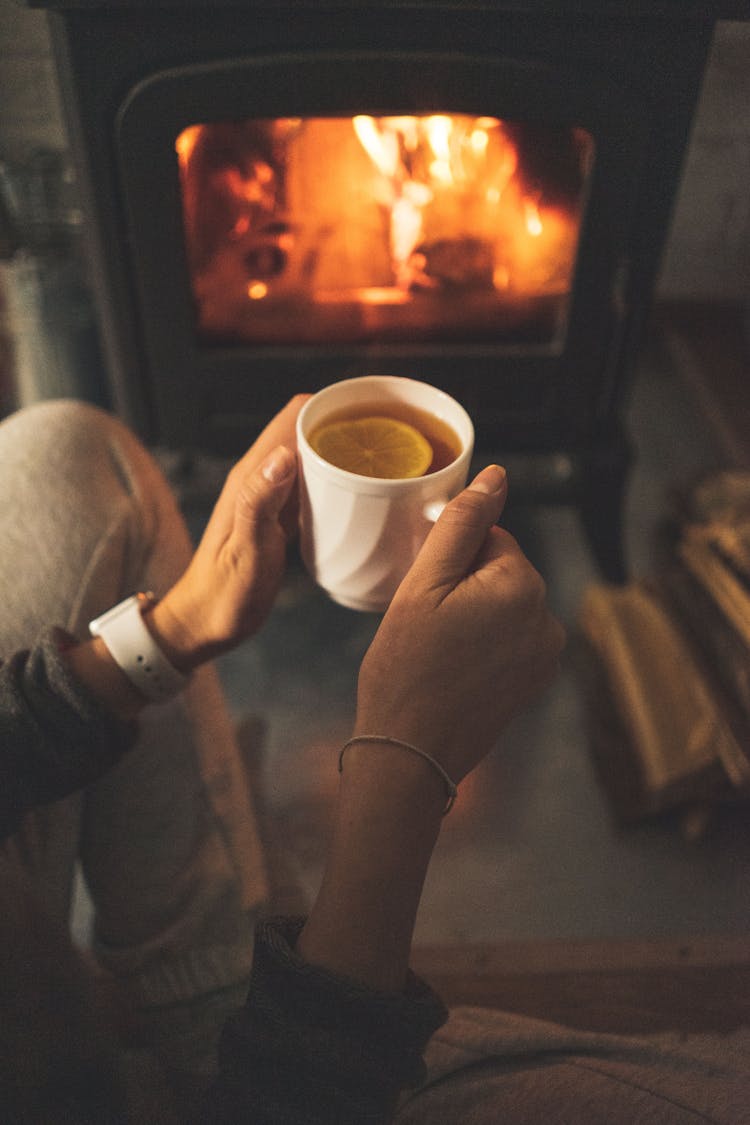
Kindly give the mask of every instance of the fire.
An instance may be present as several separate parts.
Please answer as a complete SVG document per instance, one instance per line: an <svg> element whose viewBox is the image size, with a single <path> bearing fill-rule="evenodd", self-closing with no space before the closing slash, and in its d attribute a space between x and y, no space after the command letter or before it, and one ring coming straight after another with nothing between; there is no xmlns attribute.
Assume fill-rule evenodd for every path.
<svg viewBox="0 0 750 1125"><path fill-rule="evenodd" d="M543 224L535 201L527 198L523 202L523 208L526 228L529 234L535 238L541 236L543 229Z"/></svg>
<svg viewBox="0 0 750 1125"><path fill-rule="evenodd" d="M187 128L179 135L175 143L175 146L181 166L186 167L194 150L202 131L203 126L195 125Z"/></svg>
<svg viewBox="0 0 750 1125"><path fill-rule="evenodd" d="M450 141L453 130L453 120L449 117L441 115L428 118L425 124L427 139L435 158L429 165L430 174L435 181L447 185L454 184L451 146Z"/></svg>
<svg viewBox="0 0 750 1125"><path fill-rule="evenodd" d="M398 135L395 131L380 131L374 117L359 115L352 119L353 126L357 136L365 150L372 159L379 171L386 177L395 177L399 168Z"/></svg>
<svg viewBox="0 0 750 1125"><path fill-rule="evenodd" d="M486 198L497 202L516 165L515 152L507 153L499 119L484 117L474 118L464 115L433 114L425 116L374 117L360 114L352 119L355 134L382 178L375 195L388 212L390 229L389 240L397 285L408 286L415 281L414 264L411 258L425 234L425 225L430 205L438 206L449 191L465 192L484 164L492 164L497 182L486 189ZM496 141L493 153L489 152L493 136Z"/></svg>
<svg viewBox="0 0 750 1125"><path fill-rule="evenodd" d="M437 339L444 330L452 340L463 322L478 326L486 339L500 311L534 300L565 300L570 290L593 142L583 129L552 129L550 161L544 160L545 131L489 116L441 113L417 115L357 115L347 118L277 118L189 126L176 138L186 242L199 324L214 333L254 340L255 324L263 325L257 338L272 341L376 338L384 325L396 340Z"/></svg>
<svg viewBox="0 0 750 1125"><path fill-rule="evenodd" d="M430 235L431 219L443 213L453 221L464 222L464 214L475 213L481 229L478 242L496 246L499 232L508 227L508 233L503 239L505 260L497 260L497 250L486 250L494 259L491 268L483 266L485 255L474 238L470 245L464 237L463 246L474 262L467 265L463 275L480 274L487 277L497 291L528 289L529 249L523 246L514 257L513 247L521 231L538 240L545 230L538 195L528 194L523 186L518 149L499 118L438 114L426 116L375 117L359 115L352 119L354 132L381 177L374 194L388 216L390 249L397 286L434 288L442 284L434 269L434 257L419 248ZM461 244L462 230L452 234L448 228L444 233ZM532 270L535 285L540 272L534 265ZM451 277L458 273L451 265Z"/></svg>
<svg viewBox="0 0 750 1125"><path fill-rule="evenodd" d="M482 155L485 153L489 139L488 134L484 128L477 128L470 134L469 141L471 147L477 155Z"/></svg>

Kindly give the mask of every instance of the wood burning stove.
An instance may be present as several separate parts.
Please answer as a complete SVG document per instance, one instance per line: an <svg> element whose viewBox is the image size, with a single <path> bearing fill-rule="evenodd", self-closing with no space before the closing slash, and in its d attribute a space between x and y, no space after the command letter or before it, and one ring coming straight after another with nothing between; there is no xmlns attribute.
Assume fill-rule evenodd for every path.
<svg viewBox="0 0 750 1125"><path fill-rule="evenodd" d="M440 384L464 403L476 422L479 449L567 456L575 469L568 481L605 574L620 576L619 513L628 460L620 413L654 279L717 8L711 3L570 0L464 3L341 0L335 5L254 0L152 0L41 0L51 12L60 75L85 194L94 275L116 407L147 441L235 455L291 393L362 373L404 374Z"/></svg>

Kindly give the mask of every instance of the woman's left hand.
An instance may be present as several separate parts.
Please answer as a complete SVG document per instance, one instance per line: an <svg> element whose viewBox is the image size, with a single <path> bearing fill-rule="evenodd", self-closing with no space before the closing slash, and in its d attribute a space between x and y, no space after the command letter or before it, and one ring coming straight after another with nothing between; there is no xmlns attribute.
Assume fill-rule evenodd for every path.
<svg viewBox="0 0 750 1125"><path fill-rule="evenodd" d="M270 612L283 577L287 543L296 529L297 511L295 426L297 415L309 396L297 395L279 412L230 472L190 565L175 586L146 614L145 621L162 649L175 666L184 672L230 648L257 631Z"/></svg>

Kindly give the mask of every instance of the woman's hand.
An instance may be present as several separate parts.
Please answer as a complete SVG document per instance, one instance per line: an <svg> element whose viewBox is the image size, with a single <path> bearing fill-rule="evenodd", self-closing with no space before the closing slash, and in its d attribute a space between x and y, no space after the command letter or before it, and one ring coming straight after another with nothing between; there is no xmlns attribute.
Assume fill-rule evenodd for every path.
<svg viewBox="0 0 750 1125"><path fill-rule="evenodd" d="M546 608L544 583L510 535L495 525L507 498L504 470L491 465L444 510L395 596L361 665L355 735L386 735L409 742L431 754L458 783L491 748L504 725L552 678L563 643L563 629ZM404 985L415 919L427 868L441 824L445 793L439 774L417 756L396 747L356 743L346 751L334 829L323 883L296 948L308 961L381 990L399 991Z"/></svg>
<svg viewBox="0 0 750 1125"><path fill-rule="evenodd" d="M544 582L508 532L495 525L505 503L507 488L504 470L490 465L444 510L395 596L366 655L360 671L355 734L387 735L415 744L435 757L458 783L492 747L503 727L552 679L564 641L564 630L546 607Z"/></svg>
<svg viewBox="0 0 750 1125"><path fill-rule="evenodd" d="M167 657L178 669L188 672L201 663L230 648L258 630L271 609L283 576L287 543L296 529L297 515L295 426L298 413L309 396L298 395L272 420L246 454L231 470L199 545L185 574L144 618Z"/></svg>

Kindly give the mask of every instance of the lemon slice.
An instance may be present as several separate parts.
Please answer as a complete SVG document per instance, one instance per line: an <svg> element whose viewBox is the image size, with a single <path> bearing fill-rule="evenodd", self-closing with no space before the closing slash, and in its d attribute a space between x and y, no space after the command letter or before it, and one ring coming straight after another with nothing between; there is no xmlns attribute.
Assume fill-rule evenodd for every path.
<svg viewBox="0 0 750 1125"><path fill-rule="evenodd" d="M426 473L432 461L433 451L431 445L417 429L407 423L384 416L369 416L351 420L342 420L325 423L313 432L308 440L315 452L338 468L364 476L390 479L419 477Z"/></svg>

